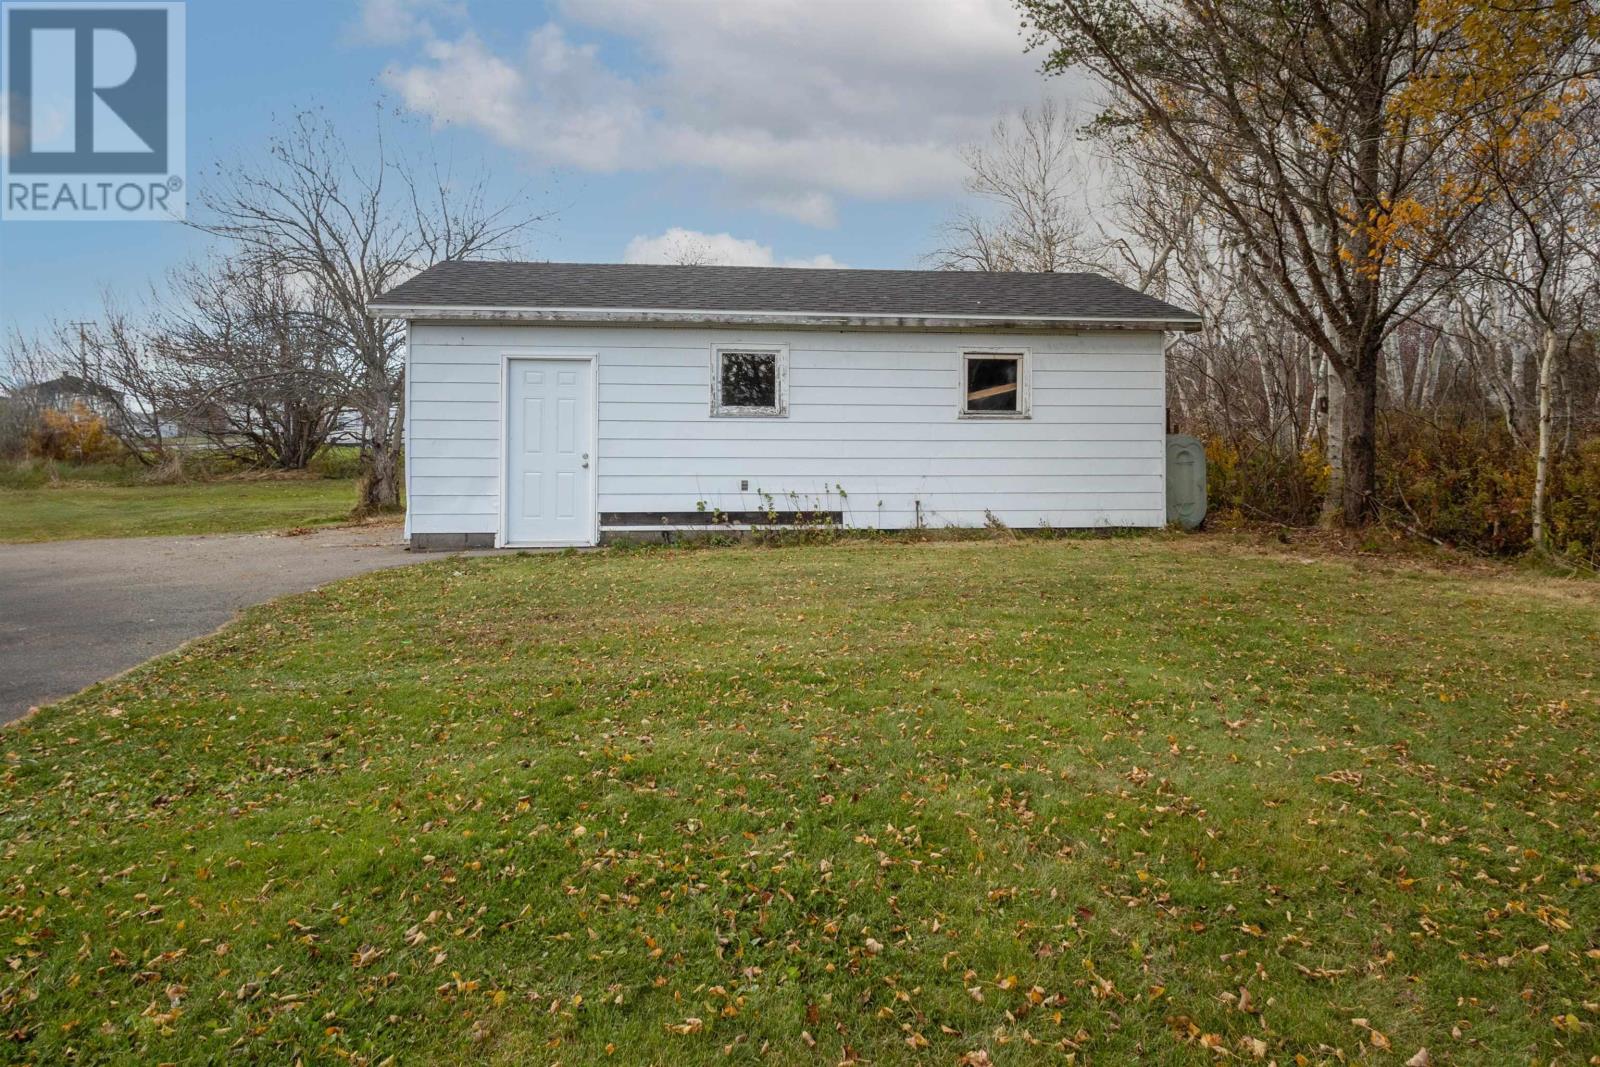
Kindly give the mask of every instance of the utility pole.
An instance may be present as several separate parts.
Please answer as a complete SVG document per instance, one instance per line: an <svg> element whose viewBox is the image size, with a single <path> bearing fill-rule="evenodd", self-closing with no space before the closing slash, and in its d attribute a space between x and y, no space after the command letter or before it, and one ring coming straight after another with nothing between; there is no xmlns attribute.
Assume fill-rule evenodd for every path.
<svg viewBox="0 0 1600 1067"><path fill-rule="evenodd" d="M89 372L88 359L88 332L90 328L97 324L92 321L73 321L68 324L77 328L79 343L78 355L79 359L79 377L86 379ZM98 386L103 383L103 366L97 362L93 376L93 381L84 383ZM98 396L90 395L95 402L95 410L99 410Z"/></svg>
<svg viewBox="0 0 1600 1067"><path fill-rule="evenodd" d="M88 349L87 334L88 329L96 324L92 321L73 321L68 324L76 327L78 332L80 367L87 369L87 353ZM99 372L97 367L97 377Z"/></svg>

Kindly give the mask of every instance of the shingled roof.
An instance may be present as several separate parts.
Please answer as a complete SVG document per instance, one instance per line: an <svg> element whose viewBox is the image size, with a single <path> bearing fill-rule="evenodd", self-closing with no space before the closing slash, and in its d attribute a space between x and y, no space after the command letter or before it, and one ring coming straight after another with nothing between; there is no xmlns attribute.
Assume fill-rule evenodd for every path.
<svg viewBox="0 0 1600 1067"><path fill-rule="evenodd" d="M1000 324L1062 326L1103 324L1148 329L1195 329L1200 321L1195 314L1092 273L1036 273L456 261L436 265L384 294L370 305L374 312L409 318L473 318L563 320L805 322L826 320L830 324L935 324L941 320L975 320Z"/></svg>

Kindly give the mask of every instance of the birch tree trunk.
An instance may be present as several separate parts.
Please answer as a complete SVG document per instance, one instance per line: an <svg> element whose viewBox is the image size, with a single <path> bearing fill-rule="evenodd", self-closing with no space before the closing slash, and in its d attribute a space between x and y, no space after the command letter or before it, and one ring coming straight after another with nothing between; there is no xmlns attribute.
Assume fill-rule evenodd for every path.
<svg viewBox="0 0 1600 1067"><path fill-rule="evenodd" d="M1325 458L1329 473L1329 481L1323 505L1322 518L1325 525L1335 524L1343 500L1345 440L1345 392L1342 380L1324 356L1326 400L1325 432Z"/></svg>
<svg viewBox="0 0 1600 1067"><path fill-rule="evenodd" d="M1404 404L1407 397L1407 387L1403 355L1398 333L1389 336L1382 345L1383 357L1382 361L1388 398L1390 403L1396 405Z"/></svg>
<svg viewBox="0 0 1600 1067"><path fill-rule="evenodd" d="M1531 539L1534 549L1541 551L1547 549L1547 535L1544 515L1549 475L1552 428L1552 392L1557 336L1554 328L1545 326L1543 344L1538 366L1537 397L1537 451L1535 484L1531 509L1532 526Z"/></svg>
<svg viewBox="0 0 1600 1067"><path fill-rule="evenodd" d="M1329 380L1331 376L1328 361L1325 355L1313 349L1310 358L1310 368L1312 376L1312 390L1310 411L1305 436L1302 442L1302 448L1308 447L1321 438L1327 423L1328 397Z"/></svg>

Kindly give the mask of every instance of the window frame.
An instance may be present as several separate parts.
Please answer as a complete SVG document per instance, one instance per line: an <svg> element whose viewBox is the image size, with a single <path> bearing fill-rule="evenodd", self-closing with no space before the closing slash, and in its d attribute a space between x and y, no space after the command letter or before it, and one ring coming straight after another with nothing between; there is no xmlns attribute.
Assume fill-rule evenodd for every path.
<svg viewBox="0 0 1600 1067"><path fill-rule="evenodd" d="M1021 347L999 348L965 348L961 350L958 367L957 396L958 418L970 420L1025 420L1031 418L1031 384L1032 358L1030 349ZM968 364L971 359L992 359L1001 357L1015 358L1018 362L1018 402L1016 411L969 410L967 406L968 384Z"/></svg>
<svg viewBox="0 0 1600 1067"><path fill-rule="evenodd" d="M738 343L713 343L710 349L710 416L714 418L784 418L788 416L789 368L789 345L785 343L742 344ZM722 382L721 363L724 353L769 354L775 356L775 406L725 405L722 401Z"/></svg>

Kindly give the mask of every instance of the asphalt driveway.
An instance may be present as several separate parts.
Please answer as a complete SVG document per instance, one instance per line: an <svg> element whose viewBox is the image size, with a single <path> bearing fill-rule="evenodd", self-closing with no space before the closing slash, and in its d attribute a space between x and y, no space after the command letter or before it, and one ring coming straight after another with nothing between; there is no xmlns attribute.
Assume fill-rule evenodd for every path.
<svg viewBox="0 0 1600 1067"><path fill-rule="evenodd" d="M443 558L440 554L410 553L403 546L398 524L325 530L298 536L263 534L92 540L0 546L0 723L13 721L32 707L60 699L220 627L243 608L281 595L307 590L333 580L388 567Z"/></svg>

